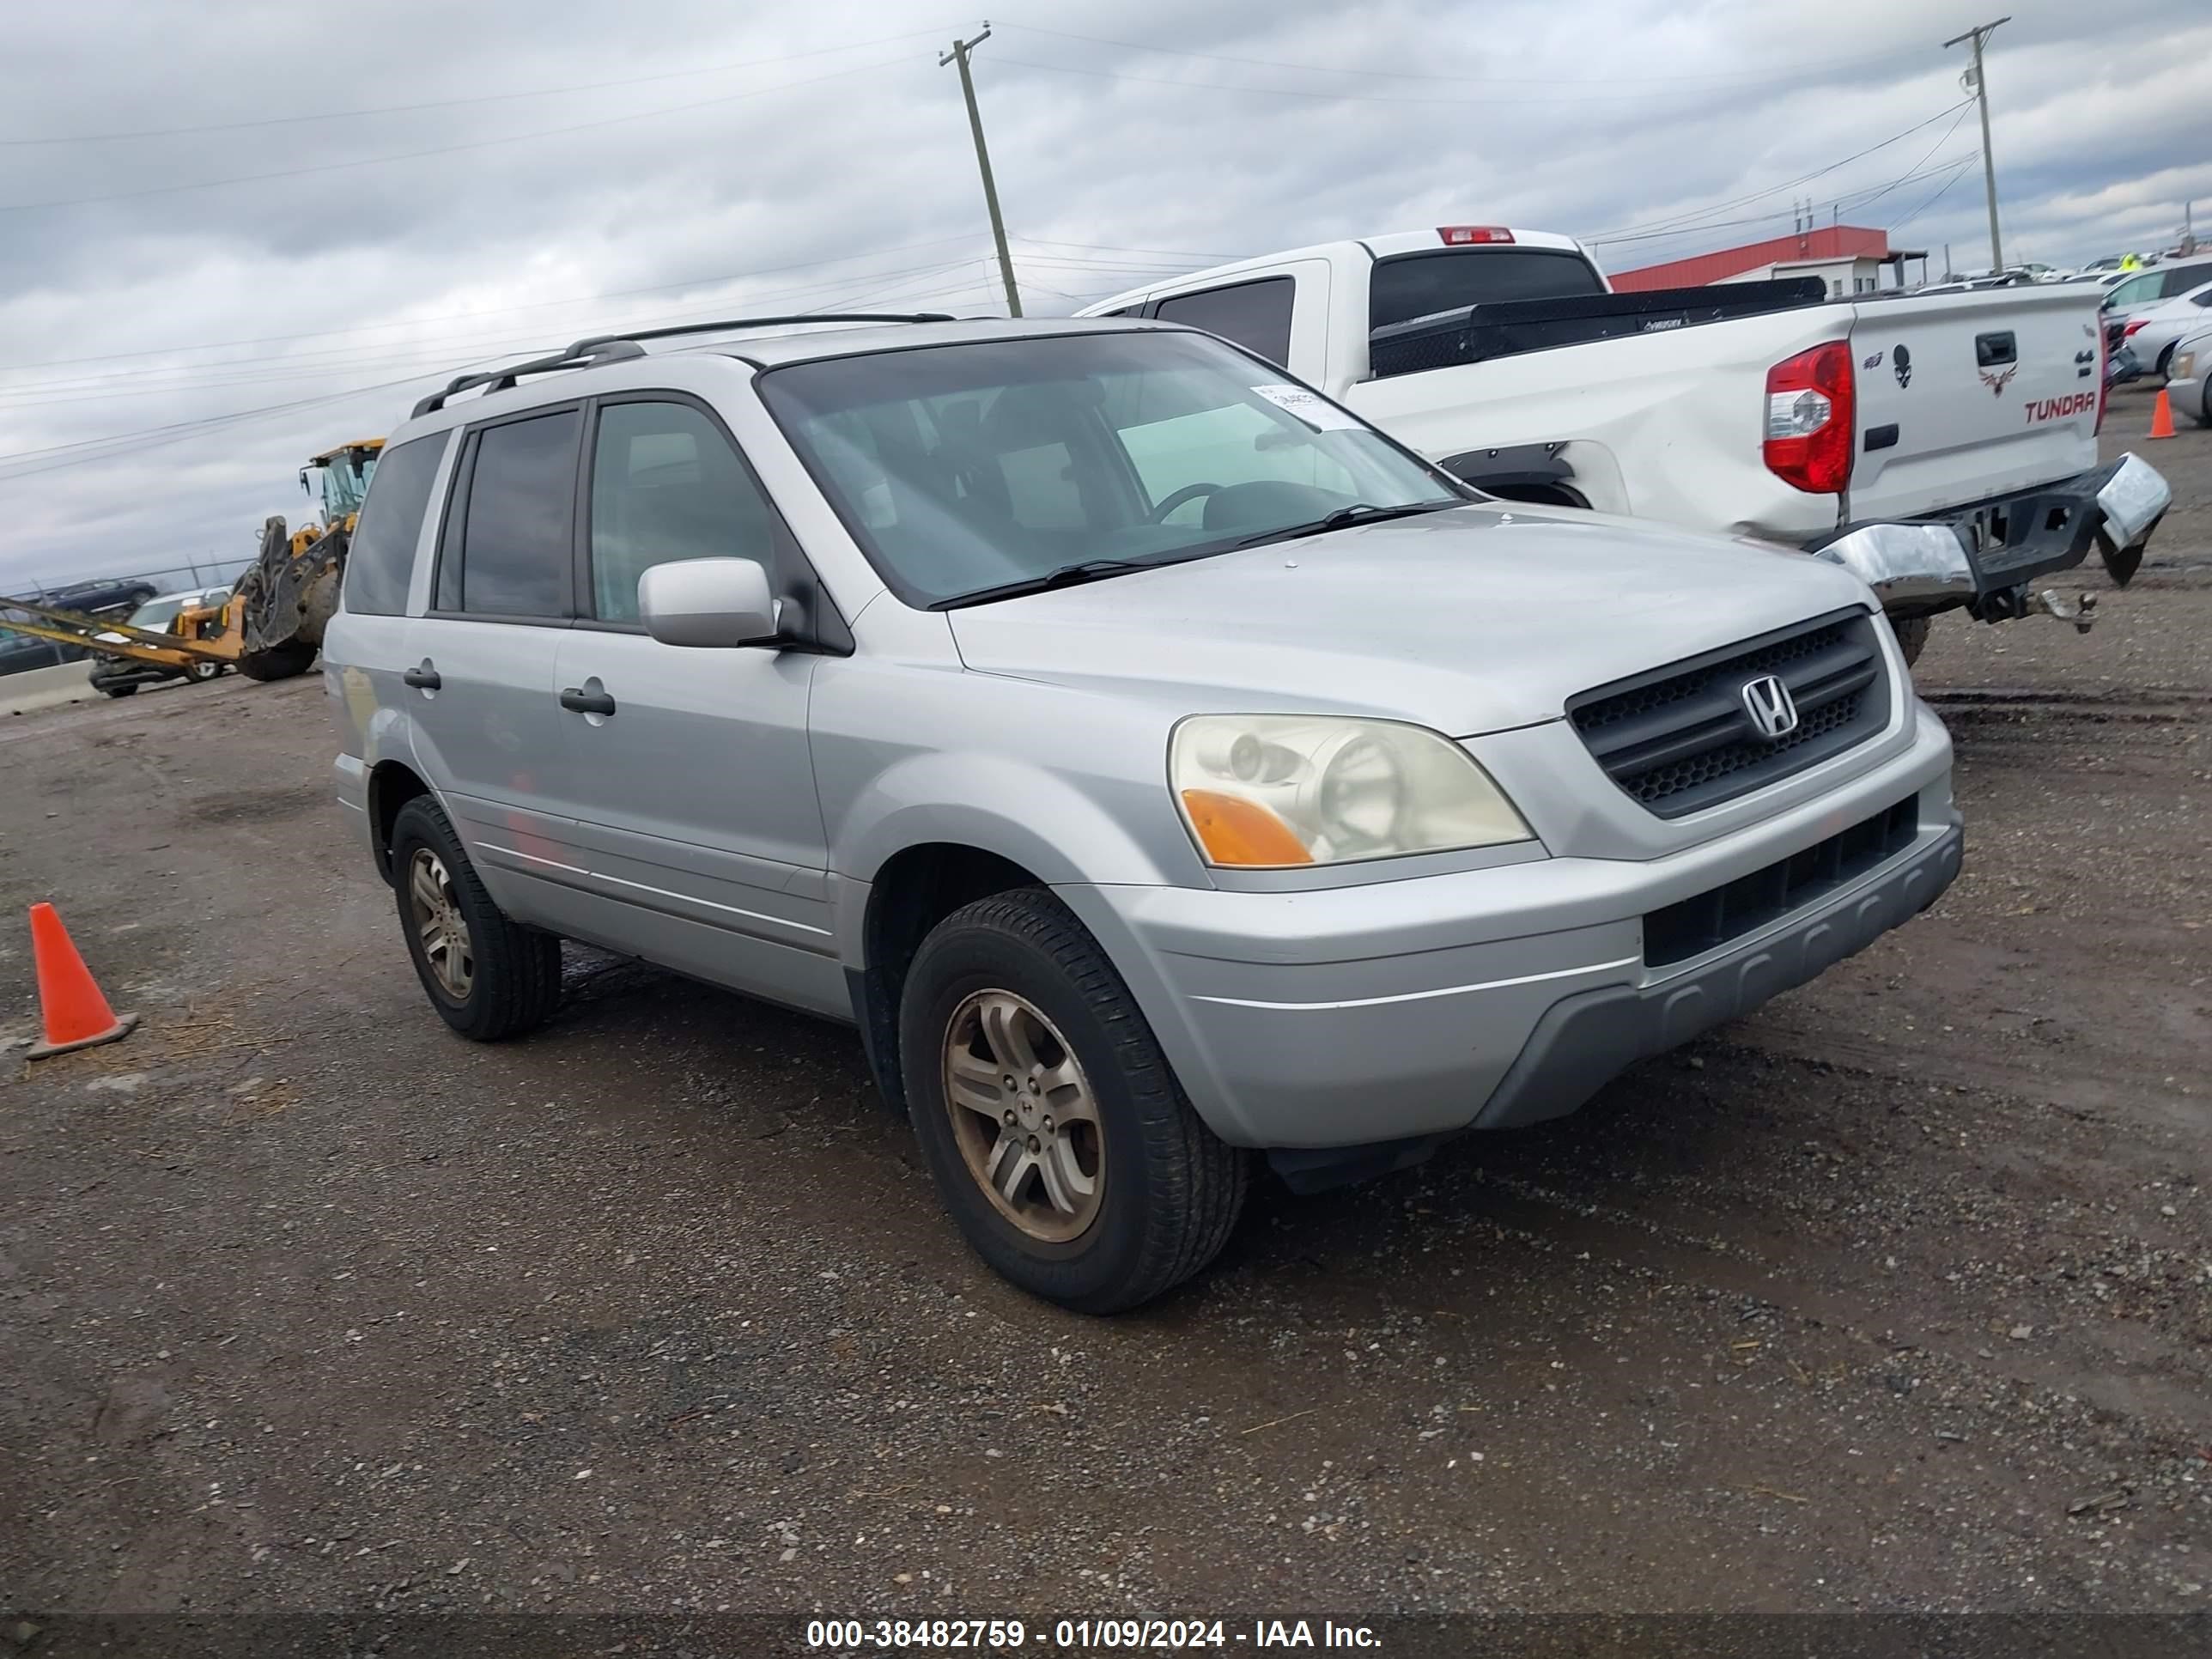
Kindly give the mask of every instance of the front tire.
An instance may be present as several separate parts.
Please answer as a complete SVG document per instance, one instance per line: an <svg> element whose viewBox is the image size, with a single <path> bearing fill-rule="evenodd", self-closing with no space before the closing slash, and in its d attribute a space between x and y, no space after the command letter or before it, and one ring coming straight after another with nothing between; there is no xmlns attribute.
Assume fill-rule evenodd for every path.
<svg viewBox="0 0 2212 1659"><path fill-rule="evenodd" d="M950 915L925 939L905 978L900 1009L901 1060L912 1123L942 1198L969 1243L994 1270L1024 1291L1080 1312L1109 1315L1142 1304L1199 1271L1219 1251L1233 1228L1249 1187L1249 1158L1216 1138L1192 1109L1120 974L1079 921L1048 893L1024 889L980 899Z"/></svg>
<svg viewBox="0 0 2212 1659"><path fill-rule="evenodd" d="M313 644L292 640L262 650L243 653L235 661L239 672L250 680L264 683L293 678L305 672L314 660L318 648Z"/></svg>
<svg viewBox="0 0 2212 1659"><path fill-rule="evenodd" d="M193 660L185 670L185 677L192 683L204 684L218 678L222 671L222 664L218 660L201 659Z"/></svg>
<svg viewBox="0 0 2212 1659"><path fill-rule="evenodd" d="M1925 647L1933 618L1929 617L1917 617L1900 620L1892 619L1892 625L1904 659L1909 667L1916 665Z"/></svg>
<svg viewBox="0 0 2212 1659"><path fill-rule="evenodd" d="M106 685L100 688L105 695L111 698L119 699L135 695L139 689L138 683L131 682L124 684Z"/></svg>
<svg viewBox="0 0 2212 1659"><path fill-rule="evenodd" d="M555 937L510 921L485 890L443 811L428 797L416 797L402 806L394 822L390 854L400 920L410 957L433 1006L453 1029L474 1041L492 1042L521 1035L543 1024L556 1010L562 994L560 941Z"/></svg>

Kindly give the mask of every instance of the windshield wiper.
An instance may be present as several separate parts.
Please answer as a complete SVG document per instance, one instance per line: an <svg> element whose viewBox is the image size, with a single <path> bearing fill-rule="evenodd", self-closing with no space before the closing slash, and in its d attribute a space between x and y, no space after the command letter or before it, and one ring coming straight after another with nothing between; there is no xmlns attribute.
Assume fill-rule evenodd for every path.
<svg viewBox="0 0 2212 1659"><path fill-rule="evenodd" d="M1316 520L1251 535L1232 544L1238 549L1326 533L1338 529L1433 512L1468 504L1464 498L1455 497L1392 506L1357 503L1334 509Z"/></svg>
<svg viewBox="0 0 2212 1659"><path fill-rule="evenodd" d="M1036 576L969 592L933 603L929 608L938 610L961 607L1078 585L1139 569L1152 568L1174 560L1097 558L1066 564Z"/></svg>

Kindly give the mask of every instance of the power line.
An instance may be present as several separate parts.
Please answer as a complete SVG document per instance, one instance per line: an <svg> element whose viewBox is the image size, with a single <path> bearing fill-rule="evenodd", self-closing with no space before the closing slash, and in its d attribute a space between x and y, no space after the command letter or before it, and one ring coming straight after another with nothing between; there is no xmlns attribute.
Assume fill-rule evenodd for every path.
<svg viewBox="0 0 2212 1659"><path fill-rule="evenodd" d="M1602 239L1593 239L1592 245L1613 246L1680 238L1713 230L1775 222L1795 210L1759 214L1731 219L1711 221L1691 227ZM1933 167L1905 174L1884 185L1863 187L1858 191L1844 192L1832 199L1838 207L1859 205L1861 198L1882 194L1896 185L1933 177L1960 162L1951 161ZM1972 155L1962 159L1971 162Z"/></svg>
<svg viewBox="0 0 2212 1659"><path fill-rule="evenodd" d="M942 33L934 27L787 54L698 68L587 82L404 104L162 128L52 137L0 138L0 149L127 141L416 112L701 77L905 41Z"/></svg>
<svg viewBox="0 0 2212 1659"><path fill-rule="evenodd" d="M891 67L908 60L902 58L850 67L815 76L641 112L502 137L438 146L384 155L316 164L247 175L155 186L97 195L36 202L0 204L0 213L24 212L135 199L362 167L443 155L477 150L684 112Z"/></svg>
<svg viewBox="0 0 2212 1659"><path fill-rule="evenodd" d="M909 252L970 240L965 234L866 251L823 260L808 261L743 272L690 278L671 283L482 310L337 328L68 358L41 360L0 368L0 373L97 362L317 338L509 314L513 313L597 302L681 289L711 286L798 270L817 269L882 254Z"/></svg>
<svg viewBox="0 0 2212 1659"><path fill-rule="evenodd" d="M152 447L184 440L197 434L266 416L321 407L376 392L392 390L449 377L452 374L514 356L512 348L478 354L457 361L449 356L442 367L327 394L48 447L0 454L0 483L65 467L107 460L131 448ZM826 313L857 303L861 295L845 295L825 301L812 309ZM955 288L935 291L960 292L985 285L980 277ZM43 459L42 465L17 466L16 462Z"/></svg>
<svg viewBox="0 0 2212 1659"><path fill-rule="evenodd" d="M1900 185L1923 167L1948 143L1965 118L1966 109L1962 105L1954 117L1951 125L1928 149L1905 176L1896 179L1856 205L1863 208L1868 206Z"/></svg>
<svg viewBox="0 0 2212 1659"><path fill-rule="evenodd" d="M1376 70L1341 65L1304 64L1183 48L1152 46L1016 23L1001 23L1019 32L1154 54L1187 58L1305 73L1352 75L1370 77L1463 84L1528 85L1533 84L1590 85L1659 83L1775 78L1816 71L1827 71L1893 59L1899 54L1888 51L1849 59L1827 59L1762 70L1723 71L1707 75L1571 78L1518 76L1499 77L1452 75L1425 71Z"/></svg>
<svg viewBox="0 0 2212 1659"><path fill-rule="evenodd" d="M479 333L428 337L379 346L366 343L318 351L271 354L204 362L141 368L44 381L0 385L0 402L36 392L94 391L112 381L143 381L159 376L209 375L264 365L321 373L411 358L425 353L451 355L478 343L544 338L535 328L528 332L488 336ZM747 296L748 301L815 293L823 289L951 270L968 262L965 258L933 265L900 268L884 271L851 271L826 280L769 289ZM198 385L223 384L222 380L168 381L152 387L155 391L188 390ZM728 301L712 301L710 310L727 309Z"/></svg>
<svg viewBox="0 0 2212 1659"><path fill-rule="evenodd" d="M1828 165L1781 183L1683 213L1629 225L1617 231L1604 232L1583 239L1593 245L1628 239L1629 233L1644 231L1658 232L1671 227L1686 230L1711 228L1693 222L1713 214L1804 185L1886 148L1963 109L1970 100L1961 100L1900 131Z"/></svg>
<svg viewBox="0 0 2212 1659"><path fill-rule="evenodd" d="M1297 98L1334 103L1346 102L1415 106L1428 106L1460 108L1517 106L1554 106L1562 104L1604 102L1643 103L1658 98L1702 100L1711 96L1710 90L1693 90L1614 99L1376 97L1346 92L1257 87L1183 80L1038 62L1001 56L995 60L1002 64L1054 73L1168 87L1185 90Z"/></svg>
<svg viewBox="0 0 2212 1659"><path fill-rule="evenodd" d="M1939 189L1899 220L1886 228L1886 234L1893 234L1940 201L1966 174L1969 166L1978 157L1970 155L1956 166L1950 177Z"/></svg>

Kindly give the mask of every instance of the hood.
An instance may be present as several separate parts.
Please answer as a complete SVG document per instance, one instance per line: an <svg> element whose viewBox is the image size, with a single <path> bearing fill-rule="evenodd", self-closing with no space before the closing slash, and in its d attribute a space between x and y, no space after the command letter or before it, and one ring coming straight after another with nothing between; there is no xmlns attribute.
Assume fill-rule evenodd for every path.
<svg viewBox="0 0 2212 1659"><path fill-rule="evenodd" d="M1186 713L1325 709L1411 720L1458 738L1562 718L1566 700L1577 692L1841 608L1873 604L1869 589L1844 569L1794 551L1673 530L1639 520L1517 504L1480 504L1296 540L947 612L964 664L982 672L1170 701Z"/></svg>

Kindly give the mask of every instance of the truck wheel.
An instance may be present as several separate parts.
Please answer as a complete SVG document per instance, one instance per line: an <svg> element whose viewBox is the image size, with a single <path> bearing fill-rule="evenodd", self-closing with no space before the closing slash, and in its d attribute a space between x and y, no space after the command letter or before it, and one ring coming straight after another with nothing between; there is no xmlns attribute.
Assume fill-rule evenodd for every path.
<svg viewBox="0 0 2212 1659"><path fill-rule="evenodd" d="M1933 619L1926 616L1899 620L1893 619L1892 625L1905 662L1909 667L1916 665L1925 647Z"/></svg>
<svg viewBox="0 0 2212 1659"><path fill-rule="evenodd" d="M490 898L441 810L426 796L403 805L394 822L391 847L398 912L409 952L431 1004L454 1030L476 1041L490 1042L521 1035L544 1024L556 1009L562 995L560 940L511 921Z"/></svg>
<svg viewBox="0 0 2212 1659"><path fill-rule="evenodd" d="M950 915L925 939L905 978L900 1011L901 1060L915 1133L945 1204L969 1243L994 1270L1025 1291L1080 1312L1106 1315L1144 1304L1200 1269L1219 1251L1233 1228L1249 1186L1249 1158L1213 1135L1192 1109L1119 973L1079 921L1048 893L1025 889L980 899Z"/></svg>
<svg viewBox="0 0 2212 1659"><path fill-rule="evenodd" d="M122 698L135 695L140 687L137 682L107 685L99 688L110 698Z"/></svg>
<svg viewBox="0 0 2212 1659"><path fill-rule="evenodd" d="M304 642L291 640L262 650L243 653L235 661L239 672L246 678L258 682L271 682L295 677L306 672L314 660L317 647Z"/></svg>
<svg viewBox="0 0 2212 1659"><path fill-rule="evenodd" d="M195 659L185 669L185 678L194 683L206 683L217 678L222 672L222 663L211 659Z"/></svg>

